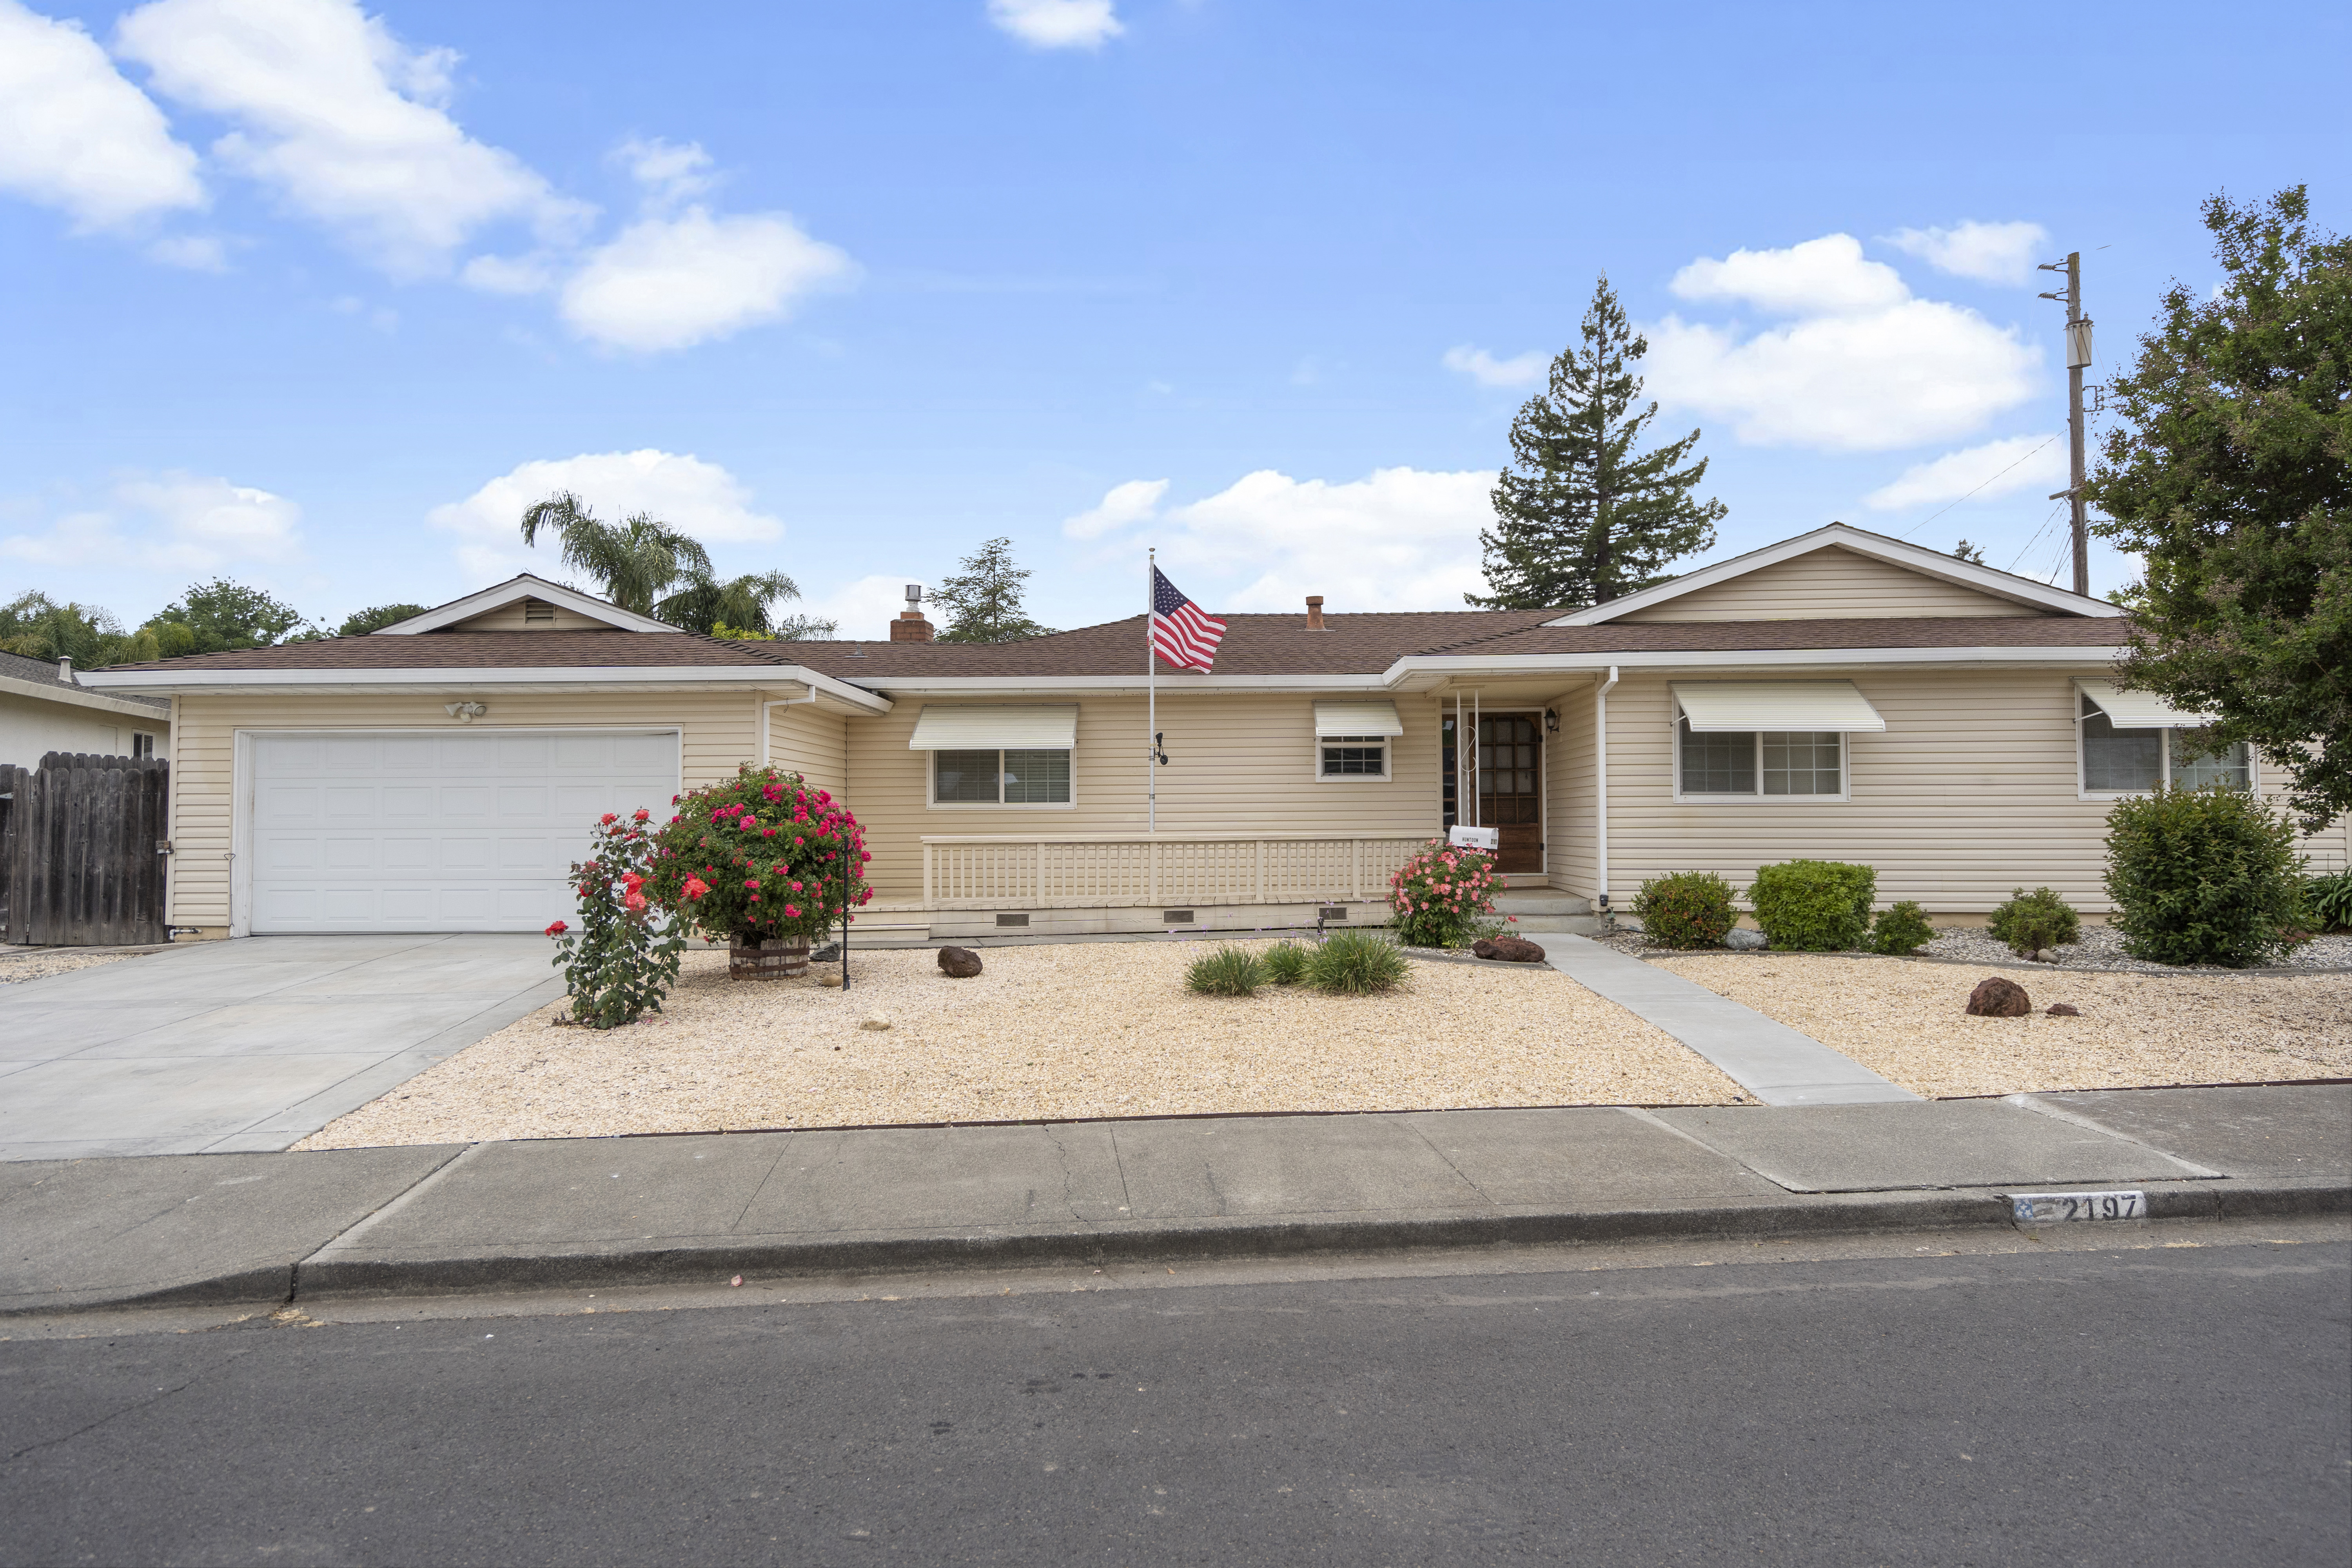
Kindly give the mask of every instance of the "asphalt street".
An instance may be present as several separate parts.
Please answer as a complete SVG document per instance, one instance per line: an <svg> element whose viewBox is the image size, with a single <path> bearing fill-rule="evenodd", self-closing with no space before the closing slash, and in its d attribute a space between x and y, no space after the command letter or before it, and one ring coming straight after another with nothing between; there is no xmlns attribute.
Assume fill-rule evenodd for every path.
<svg viewBox="0 0 2352 1568"><path fill-rule="evenodd" d="M268 1321L183 1331L110 1331L0 1342L0 1561L10 1563L1307 1563L2340 1564L2352 1558L2352 1251L2340 1234L2290 1246L2201 1226L2198 1246L2137 1237L2111 1249L1907 1256L1197 1285L731 1305L699 1310L470 1314L463 1304L399 1321Z"/></svg>

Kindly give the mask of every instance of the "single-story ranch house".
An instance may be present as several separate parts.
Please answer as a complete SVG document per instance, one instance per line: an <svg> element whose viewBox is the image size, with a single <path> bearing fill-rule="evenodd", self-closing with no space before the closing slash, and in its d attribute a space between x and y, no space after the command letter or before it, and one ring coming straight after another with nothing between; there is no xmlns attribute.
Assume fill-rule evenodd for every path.
<svg viewBox="0 0 2352 1568"><path fill-rule="evenodd" d="M2245 755L2187 762L2174 737L2194 720L2113 681L2123 626L2115 605L1836 523L1588 610L1484 612L1233 615L1212 674L1158 668L1157 831L1147 830L1146 631L1139 617L1004 645L940 644L912 608L881 642L736 642L691 635L527 574L368 636L188 658L83 675L89 688L170 698L173 778L171 921L205 934L536 929L570 908L563 876L597 813L654 805L751 762L790 766L844 798L867 828L877 900L861 921L907 935L950 935L1002 925L1066 931L1274 925L1335 905L1378 921L1389 875L1414 847L1457 823L1495 826L1509 879L1624 908L1642 879L1671 869L1712 868L1742 884L1759 864L1804 855L1874 864L1882 900L1916 899L1933 914L1981 917L2015 885L2052 885L2085 910L2102 910L2103 821L2111 801L2164 780L2264 779ZM2352 847L2341 820L2307 841L2315 867L2340 869Z"/></svg>

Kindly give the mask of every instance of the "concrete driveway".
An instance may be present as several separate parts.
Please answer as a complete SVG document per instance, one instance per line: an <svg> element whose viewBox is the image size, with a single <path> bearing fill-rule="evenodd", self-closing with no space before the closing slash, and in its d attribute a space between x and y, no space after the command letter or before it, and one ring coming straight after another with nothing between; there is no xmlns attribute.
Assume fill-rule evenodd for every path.
<svg viewBox="0 0 2352 1568"><path fill-rule="evenodd" d="M504 934L276 937L199 943L0 988L0 1161L280 1149L564 993L543 935Z"/></svg>

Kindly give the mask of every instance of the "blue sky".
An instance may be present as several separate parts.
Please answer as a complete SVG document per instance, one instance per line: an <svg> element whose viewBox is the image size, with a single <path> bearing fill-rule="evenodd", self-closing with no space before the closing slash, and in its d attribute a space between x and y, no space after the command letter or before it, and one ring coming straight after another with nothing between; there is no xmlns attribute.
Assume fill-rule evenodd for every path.
<svg viewBox="0 0 2352 1568"><path fill-rule="evenodd" d="M1607 271L1649 336L1661 433L1701 427L1727 554L1838 518L2049 576L2063 565L2046 493L2064 483L2059 316L2029 263L2080 247L2103 368L2116 364L2168 279L2212 282L2199 201L2308 182L2323 225L2345 226L2340 75L2352 27L2342 6L2270 5L2252 26L2203 8L1243 5L1234 0L871 0L857 5L171 0L138 6L0 1L0 585L100 603L132 623L215 573L265 584L320 620L387 600L444 601L533 563L515 535L520 504L566 484L612 516L646 506L701 535L726 569L784 568L847 635L877 636L905 582L933 582L985 537L1011 535L1041 618L1066 626L1134 613L1147 542L1211 609L1454 607L1477 579L1476 535L1510 417ZM2102 550L2095 589L2129 575Z"/></svg>

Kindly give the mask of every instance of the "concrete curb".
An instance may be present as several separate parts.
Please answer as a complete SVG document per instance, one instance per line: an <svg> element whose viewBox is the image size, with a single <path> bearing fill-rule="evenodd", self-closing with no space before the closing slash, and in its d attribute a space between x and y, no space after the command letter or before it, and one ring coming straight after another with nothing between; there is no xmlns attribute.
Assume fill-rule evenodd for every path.
<svg viewBox="0 0 2352 1568"><path fill-rule="evenodd" d="M296 1267L292 1300L384 1294L442 1294L519 1289L716 1282L737 1274L769 1279L849 1272L906 1272L942 1267L1032 1267L1262 1258L1376 1251L1683 1238L1740 1239L2013 1226L2006 1191L1974 1189L1791 1196L1740 1204L1537 1213L1394 1216L1328 1220L1136 1222L1019 1231L992 1228L963 1232L714 1242L709 1245L551 1253L498 1252L434 1258L318 1258ZM2246 1219L2352 1213L2352 1182L2336 1177L2280 1181L2146 1183L2150 1219Z"/></svg>

